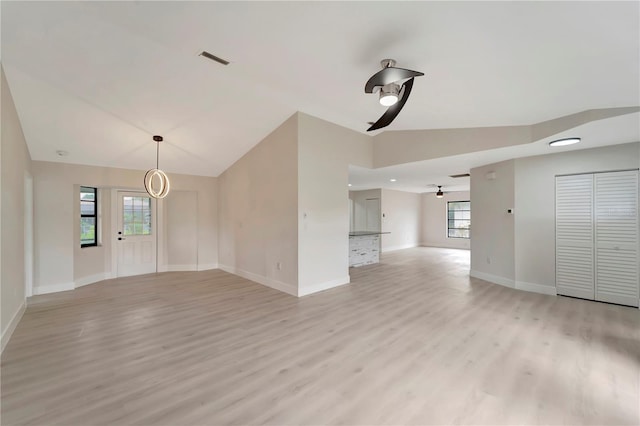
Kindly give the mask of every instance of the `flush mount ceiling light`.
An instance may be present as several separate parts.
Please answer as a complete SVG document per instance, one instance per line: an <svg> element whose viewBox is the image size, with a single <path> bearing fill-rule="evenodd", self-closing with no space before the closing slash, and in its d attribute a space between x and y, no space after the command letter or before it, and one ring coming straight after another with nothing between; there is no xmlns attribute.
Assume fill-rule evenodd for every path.
<svg viewBox="0 0 640 426"><path fill-rule="evenodd" d="M391 178L390 181L391 182L395 182L398 181L394 178Z"/></svg>
<svg viewBox="0 0 640 426"><path fill-rule="evenodd" d="M549 143L549 146L555 147L560 146L565 146L575 144L580 142L582 140L579 138L564 138L566 139L561 139L553 141Z"/></svg>
<svg viewBox="0 0 640 426"><path fill-rule="evenodd" d="M440 185L438 185L438 191L436 193L436 197L439 198L443 198L444 193L443 192Z"/></svg>
<svg viewBox="0 0 640 426"><path fill-rule="evenodd" d="M162 198L166 197L170 189L170 184L169 179L163 171L159 169L159 145L163 140L163 136L153 136L153 140L157 143L156 156L156 168L147 171L144 178L144 185L147 192L152 198Z"/></svg>

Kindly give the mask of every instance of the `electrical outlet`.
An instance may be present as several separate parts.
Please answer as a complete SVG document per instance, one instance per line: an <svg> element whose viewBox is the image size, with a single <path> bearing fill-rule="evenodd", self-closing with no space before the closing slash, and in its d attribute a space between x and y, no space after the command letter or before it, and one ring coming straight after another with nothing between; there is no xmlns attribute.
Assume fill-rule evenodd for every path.
<svg viewBox="0 0 640 426"><path fill-rule="evenodd" d="M491 264L491 260L490 257L487 257L486 260L487 264Z"/></svg>
<svg viewBox="0 0 640 426"><path fill-rule="evenodd" d="M277 262L276 266L277 270L281 270L282 268L281 262Z"/></svg>

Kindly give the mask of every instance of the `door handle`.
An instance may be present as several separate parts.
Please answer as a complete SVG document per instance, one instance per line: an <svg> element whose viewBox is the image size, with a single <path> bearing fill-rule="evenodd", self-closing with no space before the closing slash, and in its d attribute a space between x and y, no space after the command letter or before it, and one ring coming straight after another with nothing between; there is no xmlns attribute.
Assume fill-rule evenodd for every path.
<svg viewBox="0 0 640 426"><path fill-rule="evenodd" d="M124 240L126 239L122 237L118 237L118 240Z"/></svg>

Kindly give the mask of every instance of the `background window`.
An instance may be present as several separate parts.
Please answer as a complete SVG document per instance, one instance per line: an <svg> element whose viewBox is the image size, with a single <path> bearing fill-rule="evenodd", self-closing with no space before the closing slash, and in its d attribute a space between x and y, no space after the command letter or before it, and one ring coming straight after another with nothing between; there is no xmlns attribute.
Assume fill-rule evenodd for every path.
<svg viewBox="0 0 640 426"><path fill-rule="evenodd" d="M448 225L448 238L463 238L470 239L470 201L454 201L447 203Z"/></svg>
<svg viewBox="0 0 640 426"><path fill-rule="evenodd" d="M93 246L97 246L97 236L98 232L97 227L97 189L92 187L80 187L80 205L81 219L80 223L81 227L81 247Z"/></svg>
<svg viewBox="0 0 640 426"><path fill-rule="evenodd" d="M140 197L125 196L123 199L123 235L151 235L151 198L142 196Z"/></svg>

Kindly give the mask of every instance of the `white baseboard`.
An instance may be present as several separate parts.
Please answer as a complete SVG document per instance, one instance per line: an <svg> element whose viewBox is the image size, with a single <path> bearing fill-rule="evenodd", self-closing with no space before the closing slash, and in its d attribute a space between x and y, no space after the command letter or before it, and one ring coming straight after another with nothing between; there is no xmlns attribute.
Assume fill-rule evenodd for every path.
<svg viewBox="0 0 640 426"><path fill-rule="evenodd" d="M294 296L298 295L296 286L263 276L231 266L219 264L219 268L226 272L237 275L250 280L266 286L283 292Z"/></svg>
<svg viewBox="0 0 640 426"><path fill-rule="evenodd" d="M516 289L543 294L556 296L557 294L555 286L551 286L525 282L521 281L516 281Z"/></svg>
<svg viewBox="0 0 640 426"><path fill-rule="evenodd" d="M162 269L167 272L171 272L190 271L197 271L198 269L196 264L185 264L183 265L167 265Z"/></svg>
<svg viewBox="0 0 640 426"><path fill-rule="evenodd" d="M422 242L421 241L420 246L424 247L445 248L457 249L466 250L470 250L470 247L468 245L465 247L460 244L453 243L429 242ZM464 240L467 241L469 240Z"/></svg>
<svg viewBox="0 0 640 426"><path fill-rule="evenodd" d="M417 247L419 243L412 243L410 244L405 245L393 246L380 249L382 253L405 249Z"/></svg>
<svg viewBox="0 0 640 426"><path fill-rule="evenodd" d="M12 335L14 331L21 319L26 309L26 301L23 301L22 303L10 321L5 330L2 331L0 342L0 353L4 350Z"/></svg>
<svg viewBox="0 0 640 426"><path fill-rule="evenodd" d="M486 273L473 270L470 270L470 277L480 278L479 279L511 288L516 288L515 280Z"/></svg>
<svg viewBox="0 0 640 426"><path fill-rule="evenodd" d="M173 265L160 265L158 268L158 272L169 272L192 271L203 271L207 270L218 269L218 263L211 263L209 264L205 264L199 265L195 264Z"/></svg>
<svg viewBox="0 0 640 426"><path fill-rule="evenodd" d="M198 264L197 269L198 271L202 271L216 269L219 267L217 263L211 263L207 264Z"/></svg>
<svg viewBox="0 0 640 426"><path fill-rule="evenodd" d="M345 285L350 283L350 276L347 275L346 277L342 277L338 279L302 287L301 289L299 285L298 292L298 297L300 297L312 294L340 286Z"/></svg>
<svg viewBox="0 0 640 426"><path fill-rule="evenodd" d="M39 295L52 293L72 290L75 288L75 284L73 283L58 284L54 285L40 286L33 288L33 295Z"/></svg>
<svg viewBox="0 0 640 426"><path fill-rule="evenodd" d="M111 278L111 273L100 273L96 274L75 280L74 288L82 287L83 286L88 285Z"/></svg>

